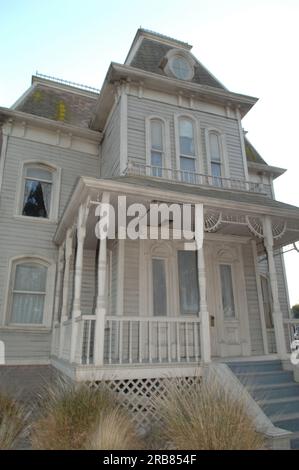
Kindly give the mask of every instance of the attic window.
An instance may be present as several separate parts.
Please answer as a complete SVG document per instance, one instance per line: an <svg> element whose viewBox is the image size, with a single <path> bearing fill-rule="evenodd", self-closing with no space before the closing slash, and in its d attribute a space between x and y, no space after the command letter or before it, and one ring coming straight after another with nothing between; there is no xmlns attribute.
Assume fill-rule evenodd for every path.
<svg viewBox="0 0 299 470"><path fill-rule="evenodd" d="M172 71L176 78L183 80L190 80L193 76L193 69L189 63L186 59L180 56L175 56L171 58L170 62L170 66Z"/></svg>

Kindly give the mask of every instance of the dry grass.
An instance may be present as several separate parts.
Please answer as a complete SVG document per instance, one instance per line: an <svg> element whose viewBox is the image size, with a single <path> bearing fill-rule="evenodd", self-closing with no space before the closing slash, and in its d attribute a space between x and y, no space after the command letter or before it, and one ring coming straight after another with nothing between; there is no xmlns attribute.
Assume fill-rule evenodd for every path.
<svg viewBox="0 0 299 470"><path fill-rule="evenodd" d="M256 432L253 421L247 412L241 392L239 397L235 398L228 391L221 387L213 379L203 379L199 385L183 385L180 379L169 380L167 396L161 397L156 397L154 402L161 419L160 431L164 441L164 447L181 450L247 450L262 449L264 445L264 440L261 434Z"/></svg>
<svg viewBox="0 0 299 470"><path fill-rule="evenodd" d="M87 449L96 450L127 450L142 449L142 443L136 432L136 430L131 418L128 415L119 405L113 410L109 410L102 413L96 427L95 431L87 442L86 447Z"/></svg>
<svg viewBox="0 0 299 470"><path fill-rule="evenodd" d="M52 386L47 386L39 398L39 416L36 422L32 425L31 436L31 441L33 449L43 449L54 450L70 449L72 450L85 448L88 439L91 431L100 419L104 409L106 413L113 410L116 405L116 401L110 392L102 388L95 389L89 388L85 385L78 385L60 379Z"/></svg>
<svg viewBox="0 0 299 470"><path fill-rule="evenodd" d="M17 440L21 434L26 429L28 413L26 413L25 408L19 403L14 399L7 396L0 392L0 450L5 450L14 448Z"/></svg>

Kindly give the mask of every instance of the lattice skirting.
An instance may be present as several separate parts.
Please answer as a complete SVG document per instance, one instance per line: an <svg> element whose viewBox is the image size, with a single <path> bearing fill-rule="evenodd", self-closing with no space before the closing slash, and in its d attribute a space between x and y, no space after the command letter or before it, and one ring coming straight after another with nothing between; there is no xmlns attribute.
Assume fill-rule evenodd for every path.
<svg viewBox="0 0 299 470"><path fill-rule="evenodd" d="M159 422L159 414L154 405L153 400L154 396L162 396L166 394L172 380L179 380L183 386L192 386L200 382L200 376L195 377L165 378L144 378L113 380L97 382L88 382L88 385L93 388L105 386L111 391L116 394L124 406L131 415L137 427L141 432L145 432L155 425Z"/></svg>

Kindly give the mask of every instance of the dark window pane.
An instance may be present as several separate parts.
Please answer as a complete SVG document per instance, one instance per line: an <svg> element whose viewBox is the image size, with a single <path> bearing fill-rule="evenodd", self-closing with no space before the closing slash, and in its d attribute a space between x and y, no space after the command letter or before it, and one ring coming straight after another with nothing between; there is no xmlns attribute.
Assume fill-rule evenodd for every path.
<svg viewBox="0 0 299 470"><path fill-rule="evenodd" d="M155 257L152 261L153 288L153 314L156 316L165 316L167 313L167 299L166 280L166 276L165 261L162 259L155 259Z"/></svg>
<svg viewBox="0 0 299 470"><path fill-rule="evenodd" d="M49 216L51 196L51 189L52 185L49 183L43 183L34 180L26 179L25 182L24 196L24 200L22 214L26 216L48 218Z"/></svg>
<svg viewBox="0 0 299 470"><path fill-rule="evenodd" d="M178 262L179 280L180 302L180 308L181 314L197 314L199 311L199 295L196 252L190 251L178 251Z"/></svg>

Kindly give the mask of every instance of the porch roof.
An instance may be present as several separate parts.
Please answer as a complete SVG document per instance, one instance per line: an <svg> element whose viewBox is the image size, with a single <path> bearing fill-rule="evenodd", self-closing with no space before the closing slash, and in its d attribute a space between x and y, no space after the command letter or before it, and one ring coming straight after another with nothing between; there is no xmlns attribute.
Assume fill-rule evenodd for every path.
<svg viewBox="0 0 299 470"><path fill-rule="evenodd" d="M215 188L211 189L198 186L155 179L151 177L137 176L120 176L112 178L99 178L81 177L78 182L59 222L53 241L59 245L63 240L66 230L75 223L79 205L89 197L95 200L99 194L105 191L122 195L126 195L135 202L137 197L151 201L155 200L170 203L187 203L191 204L202 203L210 210L244 214L253 217L268 215L277 220L289 221L292 228L288 237L281 239L281 246L299 240L299 208L295 206L274 200L266 196L248 192L233 190L226 190Z"/></svg>

